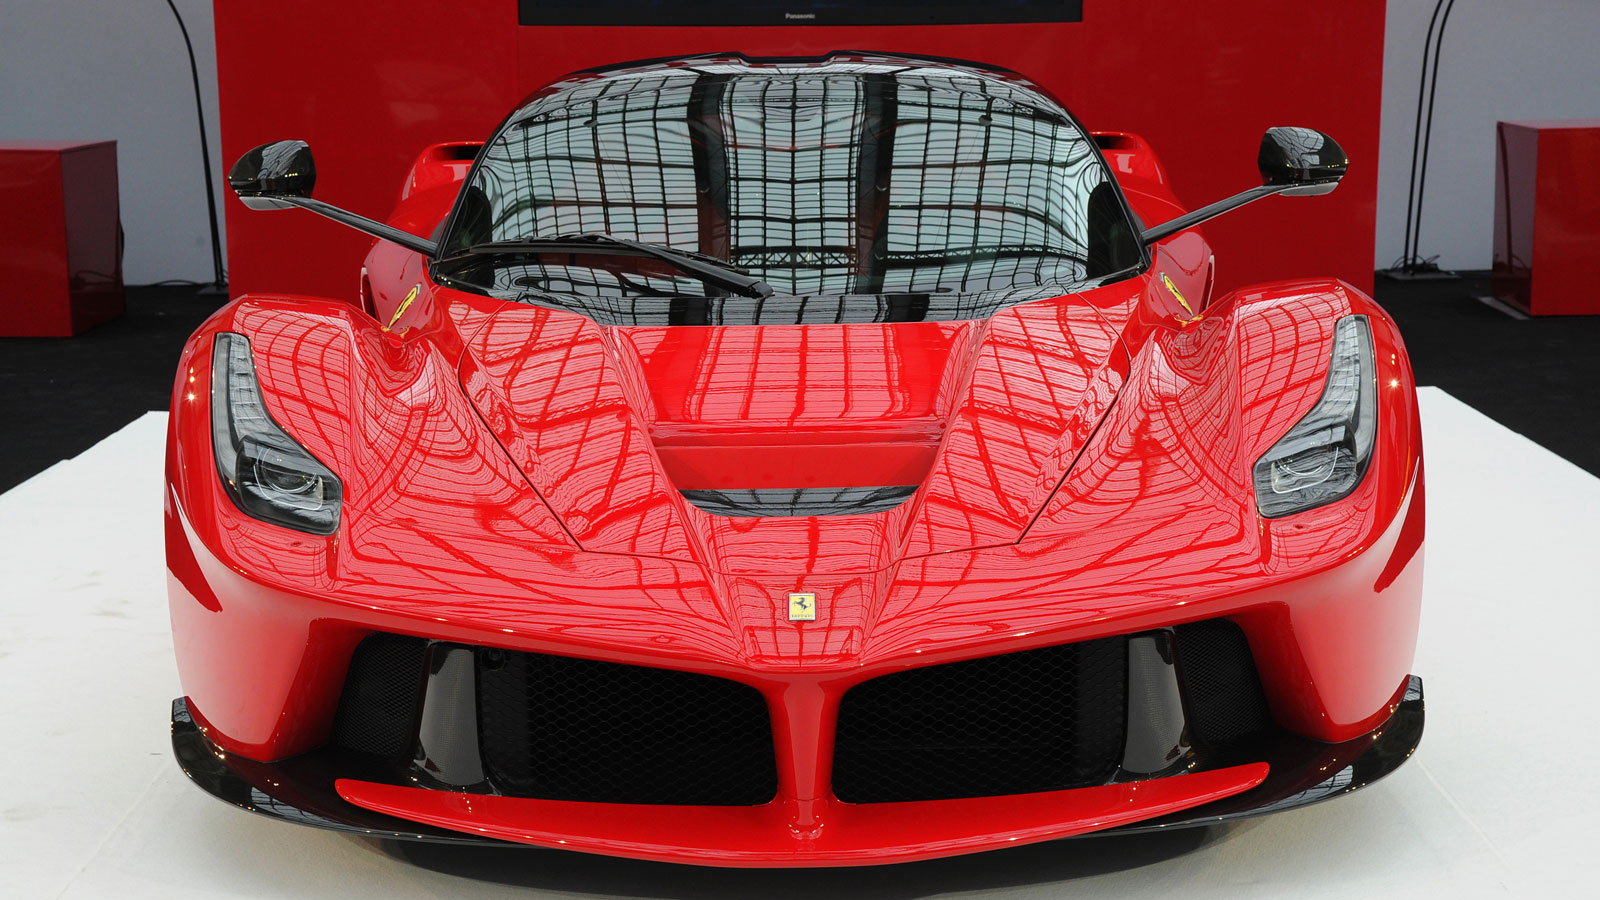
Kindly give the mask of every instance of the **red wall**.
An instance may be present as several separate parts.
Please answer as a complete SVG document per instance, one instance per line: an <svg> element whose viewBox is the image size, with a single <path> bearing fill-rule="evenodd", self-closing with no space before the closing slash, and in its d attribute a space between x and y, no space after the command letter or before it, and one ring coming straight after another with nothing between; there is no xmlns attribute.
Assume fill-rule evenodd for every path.
<svg viewBox="0 0 1600 900"><path fill-rule="evenodd" d="M317 156L320 199L382 218L392 207L409 164L424 145L446 140L483 140L521 97L573 70L634 59L719 51L764 55L817 55L836 49L918 53L983 61L1017 70L1059 97L1092 130L1137 131L1155 146L1186 205L1197 206L1258 183L1254 161L1260 135L1270 125L1302 125L1323 129L1340 141L1352 160L1350 173L1335 194L1315 199L1270 198L1204 227L1217 253L1217 287L1226 290L1260 280L1332 274L1370 292L1373 276L1384 1L1374 0L1292 7L1261 0L1211 4L1182 0L1087 0L1081 24L917 27L537 28L517 26L516 0L344 0L336 4L306 0L276 0L266 20L257 6L216 2L223 158L227 164L258 143L287 138L309 140ZM252 213L233 200L226 205L232 293L268 290L353 298L368 238L305 212Z"/></svg>

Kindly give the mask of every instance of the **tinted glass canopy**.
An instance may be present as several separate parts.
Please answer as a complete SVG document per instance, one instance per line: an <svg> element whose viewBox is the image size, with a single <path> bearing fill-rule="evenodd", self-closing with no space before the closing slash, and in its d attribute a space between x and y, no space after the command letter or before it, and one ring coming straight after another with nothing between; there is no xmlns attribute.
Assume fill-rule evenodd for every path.
<svg viewBox="0 0 1600 900"><path fill-rule="evenodd" d="M836 298L834 318L863 303L880 311L921 296L954 309L946 318L982 314L986 306L1059 293L1136 268L1143 257L1125 207L1091 138L1059 106L1019 81L964 67L902 59L767 63L715 58L579 76L534 98L513 115L489 144L466 187L445 243L446 256L486 242L602 233L704 254L730 262L769 283L782 298ZM615 300L677 297L720 303L727 292L652 260L620 254L563 252L480 259L440 267L455 281L509 297L520 292L567 298L582 311L620 308Z"/></svg>

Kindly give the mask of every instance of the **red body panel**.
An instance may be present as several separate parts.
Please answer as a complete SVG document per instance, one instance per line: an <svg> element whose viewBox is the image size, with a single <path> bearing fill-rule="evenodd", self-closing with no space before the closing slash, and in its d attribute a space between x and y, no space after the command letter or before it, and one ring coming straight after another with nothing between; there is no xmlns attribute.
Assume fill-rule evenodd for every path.
<svg viewBox="0 0 1600 900"><path fill-rule="evenodd" d="M1423 476L1414 382L1397 330L1372 300L1338 280L1279 282L1214 297L1211 245L1192 230L1157 244L1148 272L1083 293L1017 305L982 321L658 328L605 326L570 312L496 301L434 285L416 254L387 244L371 248L364 272L374 316L349 302L256 295L234 302L199 330L183 356L170 424L166 523L174 632L188 708L219 748L260 761L288 758L325 742L354 645L374 631L703 672L755 686L771 708L779 787L774 803L750 808L625 807L467 795L341 780L340 795L358 806L448 828L629 856L744 865L873 862L923 858L1074 834L1154 817L1248 789L1266 774L1261 764L1108 787L1018 797L853 806L832 796L833 726L841 696L857 682L902 669L1226 617L1244 629L1277 724L1320 742L1366 734L1394 710L1410 668L1420 604ZM270 415L344 480L344 523L333 537L305 535L244 516L220 488L211 446L209 377L213 335L226 330L249 336ZM1379 386L1378 449L1351 497L1270 522L1255 512L1253 463L1316 403L1327 377L1335 321L1354 312L1370 317ZM749 518L716 517L686 502L679 489L899 484L922 485L912 501L877 515ZM448 209L461 168L450 152L426 150L391 224L427 235ZM1159 163L1135 135L1106 139L1117 176L1141 217L1179 208ZM815 592L816 620L788 621L787 592Z"/></svg>
<svg viewBox="0 0 1600 900"><path fill-rule="evenodd" d="M1131 363L1124 395L1020 542L930 555L908 552L889 521L771 520L745 532L739 519L708 527L705 514L646 489L663 481L644 426L596 432L605 471L570 476L595 485L552 501L597 510L569 520L593 525L570 540L528 480L460 397L456 374L424 328L398 340L347 304L254 300L228 308L194 340L181 372L204 384L211 332L227 328L251 335L273 416L345 477L350 497L384 498L365 509L349 506L344 532L330 539L303 535L245 517L222 495L211 460L207 392L180 390L174 412L168 521L174 628L185 691L222 747L255 758L279 758L309 749L324 740L351 650L362 635L378 630L696 670L738 678L764 690L776 711L781 792L807 821L826 806L831 712L847 686L885 671L1226 615L1246 629L1279 723L1324 741L1351 738L1383 718L1409 667L1417 620L1420 570L1420 464L1411 380L1397 337L1371 303L1338 286L1302 284L1232 296L1190 326L1140 325L1133 301L1104 305L1130 329L1157 329ZM1328 323L1351 308L1373 316L1385 391L1378 460L1353 498L1271 524L1257 519L1242 486L1254 455L1314 403L1325 367ZM784 593L804 588L827 599L816 622L791 623L784 618ZM483 332L481 301L454 295L443 327ZM1269 352L1273 337L1313 328L1302 353ZM574 356L595 339L592 323L568 315ZM617 452L631 440L639 458L627 464ZM742 560L788 560L778 571Z"/></svg>

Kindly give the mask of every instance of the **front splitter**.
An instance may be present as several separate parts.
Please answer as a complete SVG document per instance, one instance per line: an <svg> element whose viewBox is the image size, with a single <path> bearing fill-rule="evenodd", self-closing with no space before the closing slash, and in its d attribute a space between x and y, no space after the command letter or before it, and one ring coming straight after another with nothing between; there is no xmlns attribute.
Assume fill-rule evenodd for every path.
<svg viewBox="0 0 1600 900"><path fill-rule="evenodd" d="M1422 738L1425 716L1422 678L1412 675L1391 717L1371 732L1345 742L1326 744L1286 734L1278 735L1265 746L1251 748L1250 758L1265 760L1271 767L1267 778L1259 786L1240 794L1174 814L1109 830L1114 833L1148 832L1207 825L1308 806L1367 787L1399 768L1414 753Z"/></svg>
<svg viewBox="0 0 1600 900"><path fill-rule="evenodd" d="M1205 771L1266 761L1270 773L1257 787L1211 802L1150 819L1087 834L1150 832L1207 825L1310 805L1364 788L1398 768L1413 754L1421 739L1425 717L1422 680L1412 675L1391 718L1369 733L1342 743L1326 744L1281 732L1242 752L1207 758ZM464 844L515 845L507 841L423 824L365 809L344 800L336 788L336 781L374 774L353 770L351 758L316 752L274 763L264 763L229 754L207 738L180 697L172 706L172 740L175 757L189 778L212 795L244 810L285 821L380 838Z"/></svg>
<svg viewBox="0 0 1600 900"><path fill-rule="evenodd" d="M264 763L227 753L208 738L190 713L185 697L172 702L172 746L178 763L190 780L213 796L246 811L284 821L381 838L465 844L502 844L506 842L434 827L372 812L344 801L333 787L337 777L348 777L348 770L335 770L341 761L315 752L273 763Z"/></svg>

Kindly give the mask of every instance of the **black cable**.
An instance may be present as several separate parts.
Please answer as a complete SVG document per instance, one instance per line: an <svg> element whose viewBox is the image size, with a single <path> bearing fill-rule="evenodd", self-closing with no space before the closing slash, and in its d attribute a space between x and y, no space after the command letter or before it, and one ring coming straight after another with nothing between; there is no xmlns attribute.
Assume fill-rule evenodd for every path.
<svg viewBox="0 0 1600 900"><path fill-rule="evenodd" d="M1442 43L1446 28L1456 0L1450 0L1441 20L1433 56L1433 67L1429 92L1427 113L1417 191L1416 222L1413 232L1413 244L1410 252L1413 259L1418 256L1417 248L1420 243L1420 226L1422 220L1429 152L1431 143L1431 131L1434 109L1434 102L1438 80L1438 70L1442 52Z"/></svg>
<svg viewBox="0 0 1600 900"><path fill-rule="evenodd" d="M1435 27L1441 10L1447 0L1437 0L1429 24L1424 46L1424 53L1420 67L1418 95L1413 137L1413 144L1410 171L1408 179L1408 202L1405 221L1405 230L1400 261L1396 267L1408 270L1412 262L1411 253L1413 210L1415 198L1419 143L1421 136L1424 106L1424 97L1426 93L1429 67L1428 62L1432 51Z"/></svg>
<svg viewBox="0 0 1600 900"><path fill-rule="evenodd" d="M216 202L206 125L204 116L200 83L195 55L187 27L173 0L165 0L178 22L187 51L193 86L199 127L207 201L215 284L219 288L226 286L227 280L223 265L219 225L216 210Z"/></svg>

